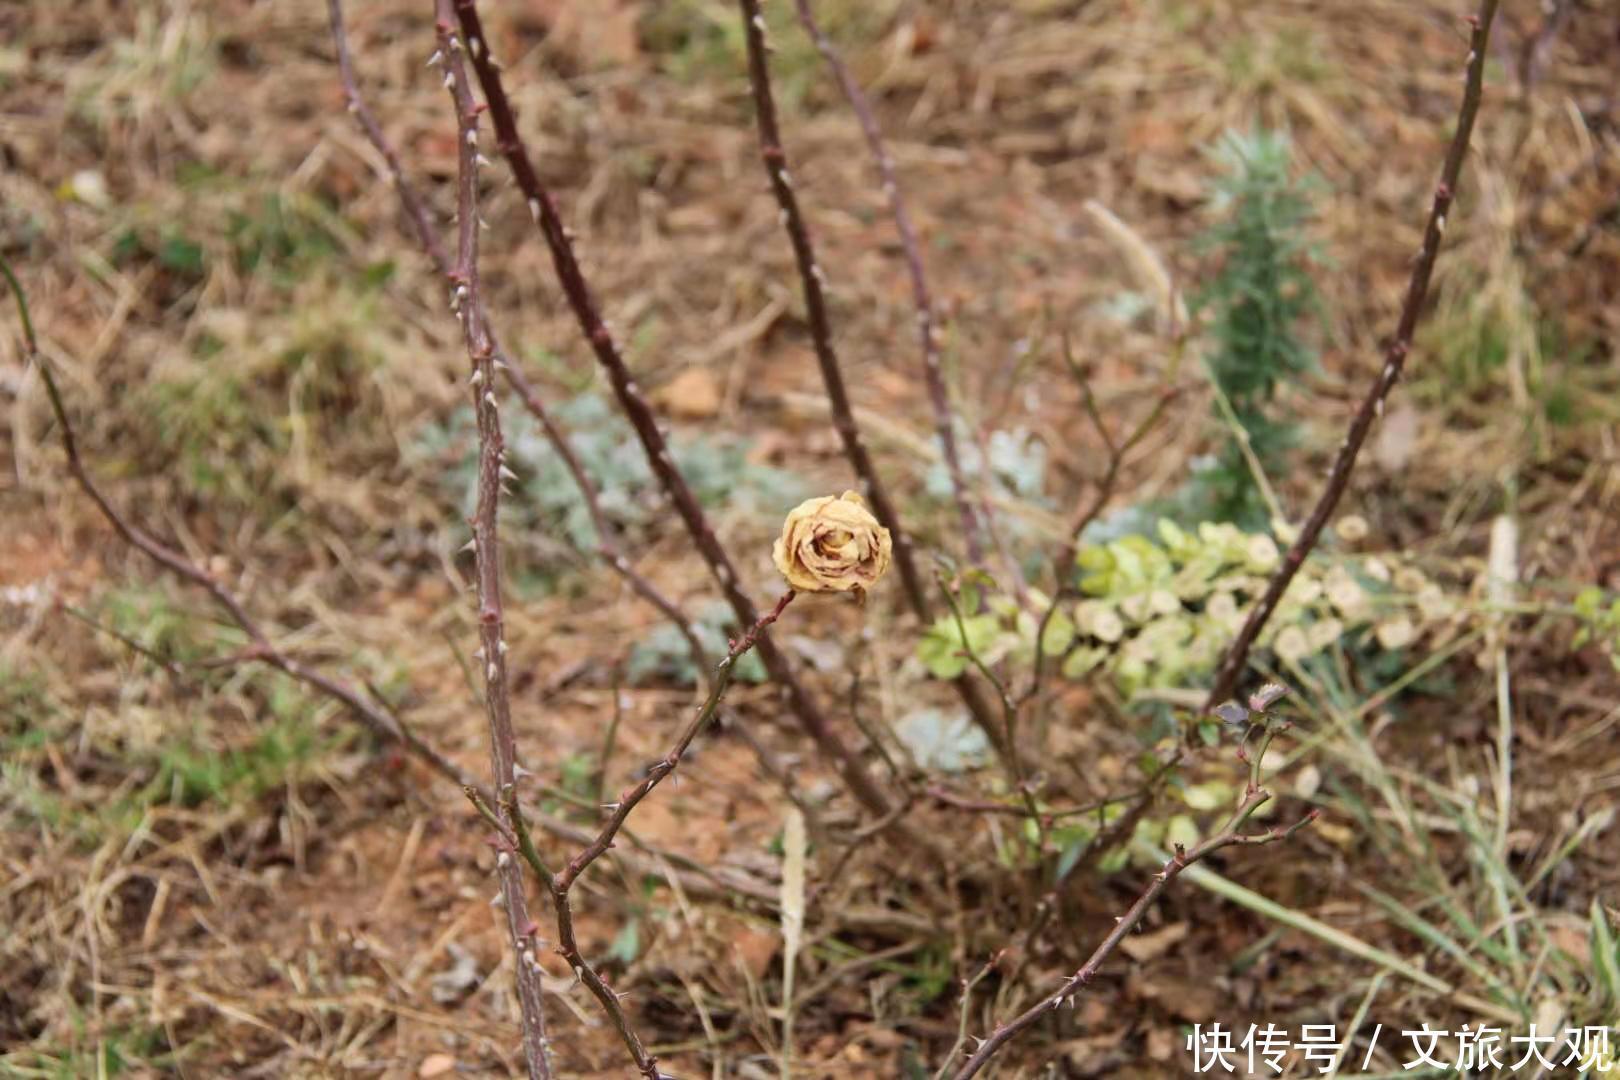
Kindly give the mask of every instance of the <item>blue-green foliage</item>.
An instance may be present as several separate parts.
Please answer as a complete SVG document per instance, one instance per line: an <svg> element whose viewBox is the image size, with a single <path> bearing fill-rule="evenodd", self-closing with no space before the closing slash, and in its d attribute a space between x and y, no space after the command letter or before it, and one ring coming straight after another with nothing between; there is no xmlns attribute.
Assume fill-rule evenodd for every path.
<svg viewBox="0 0 1620 1080"><path fill-rule="evenodd" d="M983 452L964 425L957 426L957 441L964 477L977 491L987 467L994 486L1012 497L1035 503L1046 503L1045 484L1048 449L1043 441L1025 427L992 431L989 435ZM942 459L930 468L924 479L925 489L930 496L943 500L951 498L953 490L949 473Z"/></svg>
<svg viewBox="0 0 1620 1080"><path fill-rule="evenodd" d="M685 638L672 624L663 621L633 645L627 664L626 676L631 685L664 680L681 685L695 685L699 676ZM691 624L711 663L717 663L728 651L728 628L735 626L735 618L731 608L723 601L716 599L708 602L698 610ZM766 672L757 652L750 651L738 660L734 675L737 680L761 684L766 678Z"/></svg>
<svg viewBox="0 0 1620 1080"><path fill-rule="evenodd" d="M569 431L569 444L587 475L596 483L603 512L615 527L633 535L651 524L664 498L634 432L608 401L596 393L585 392L555 406L557 421ZM758 515L763 521L777 517L807 496L807 485L793 473L748 461L749 439L728 434L676 435L670 439L673 457L701 504L724 505L728 514ZM589 512L565 464L528 413L509 408L503 417L510 465L519 476L503 511L584 551L593 550L598 539ZM476 440L470 409L459 409L445 425L433 427L418 440L417 452L452 462L440 475L442 489L470 514L475 496Z"/></svg>

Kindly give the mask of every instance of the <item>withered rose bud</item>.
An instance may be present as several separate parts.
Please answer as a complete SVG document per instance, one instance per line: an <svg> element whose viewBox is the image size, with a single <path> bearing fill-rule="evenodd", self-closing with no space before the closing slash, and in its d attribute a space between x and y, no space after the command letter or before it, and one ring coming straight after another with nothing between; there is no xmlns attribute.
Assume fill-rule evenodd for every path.
<svg viewBox="0 0 1620 1080"><path fill-rule="evenodd" d="M860 597L885 574L892 558L892 541L889 531L878 522L857 492L847 491L841 495L808 499L789 513L773 551L774 563L793 589L802 592L854 591Z"/></svg>

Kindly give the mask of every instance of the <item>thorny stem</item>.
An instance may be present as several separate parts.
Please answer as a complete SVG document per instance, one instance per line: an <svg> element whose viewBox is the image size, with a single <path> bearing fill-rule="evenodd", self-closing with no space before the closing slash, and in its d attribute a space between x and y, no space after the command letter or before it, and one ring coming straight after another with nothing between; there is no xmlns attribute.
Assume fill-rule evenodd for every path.
<svg viewBox="0 0 1620 1080"><path fill-rule="evenodd" d="M600 313L578 261L571 236L550 191L541 182L516 125L516 118L482 28L475 0L453 0L496 131L497 146L506 161L549 250L556 273L575 318L607 376L620 405L636 433L655 476L670 497L693 542L725 596L740 626L754 626L760 618L683 475L676 467L666 441ZM766 633L757 642L761 659L773 680L783 689L791 709L823 755L837 766L848 789L870 812L882 817L890 804L857 757L840 740L813 699L808 695L788 660Z"/></svg>
<svg viewBox="0 0 1620 1080"><path fill-rule="evenodd" d="M979 1073L1001 1047L1048 1012L1061 1007L1066 999L1072 1006L1076 996L1090 983L1102 965L1140 922L1169 883L1187 867L1222 849L1237 845L1264 845L1287 839L1320 816L1315 808L1290 826L1253 834L1238 832L1256 810L1272 797L1265 788L1250 788L1227 825L1219 832L1188 851L1177 845L1175 851L1124 915L1117 918L1115 925L1083 965L1054 992L1014 1018L998 1025L987 1038L978 1041L977 1048L963 1067L953 1074L953 1080L965 1080Z"/></svg>
<svg viewBox="0 0 1620 1080"><path fill-rule="evenodd" d="M614 840L637 805L665 778L675 771L694 739L714 720L740 658L760 642L767 627L779 618L796 594L790 589L732 647L718 666L707 698L664 757L653 763L639 782L622 793L617 802L608 804L609 819L599 832L559 871L553 872L544 862L532 840L511 786L504 787L498 816L475 790L465 790L474 806L508 846L515 849L552 897L558 928L558 950L601 1005L645 1080L658 1080L657 1058L649 1054L625 1013L620 998L581 953L574 932L570 890L583 871L614 846ZM530 948L520 949L524 966L538 966ZM504 867L511 864L504 851L498 861Z"/></svg>
<svg viewBox="0 0 1620 1080"><path fill-rule="evenodd" d="M1423 307L1483 94L1483 81L1490 30L1499 0L1482 0L1478 14L1469 17L1470 36L1465 85L1454 133L1433 196L1422 245L1416 256L1396 330L1384 352L1383 366L1364 397L1333 462L1326 486L1298 535L1274 573L1266 591L1223 656L1204 706L1209 710L1231 695L1253 644L1312 549L1344 493L1357 457L1376 419L1381 418L1387 398L1402 373Z"/></svg>
<svg viewBox="0 0 1620 1080"><path fill-rule="evenodd" d="M962 979L962 992L959 1010L957 1036L938 1071L934 1075L934 1080L943 1080L951 1061L966 1044L968 1039L967 1029L970 1016L972 995L978 984L997 968L1008 950L1002 949L993 956L971 977Z"/></svg>
<svg viewBox="0 0 1620 1080"><path fill-rule="evenodd" d="M782 142L770 80L764 20L758 0L739 0L747 49L749 74L759 132L760 154L793 249L803 291L814 350L829 403L832 420L851 465L878 519L891 531L894 543L894 560L913 608L926 619L929 608L924 582L916 567L911 545L858 429L833 340L824 289L825 275L817 261L807 225L793 187Z"/></svg>
<svg viewBox="0 0 1620 1080"><path fill-rule="evenodd" d="M873 110L864 92L814 16L811 0L795 0L799 20L826 62L857 119L881 177L882 188L901 243L911 285L925 379L937 433L963 529L964 544L970 563L981 564L984 550L983 539L962 470L953 419L953 412L941 365L933 301L916 233L898 181L894 165Z"/></svg>
<svg viewBox="0 0 1620 1080"><path fill-rule="evenodd" d="M566 432L554 418L530 382L502 351L491 326L484 327L495 349L495 365L541 427L543 434L563 463L583 501L597 539L596 553L640 596L660 612L682 635L698 671L709 670L704 648L684 612L632 566L619 547L617 534L602 509L597 488L575 453ZM404 171L400 157L361 94L348 45L341 0L328 0L328 11L341 79L348 106L369 142L383 158L408 219L424 252L439 273L448 277L453 269L441 236L423 199Z"/></svg>
<svg viewBox="0 0 1620 1080"><path fill-rule="evenodd" d="M927 589L916 565L912 546L859 432L834 344L825 295L825 274L817 261L809 231L789 172L771 85L765 25L758 0L739 0L748 58L748 70L759 132L760 151L785 230L789 236L803 289L810 332L833 423L847 456L877 517L892 532L895 559L910 606L923 622L933 617ZM908 218L896 217L908 252L925 351L925 369L948 464L957 452L939 368L931 302ZM953 683L966 708L1004 757L1010 752L997 735L992 709L974 682L964 676ZM958 462L952 470L953 491L967 522L975 521ZM888 160L868 107L862 125L882 164ZM886 170L885 190L904 216L890 165ZM812 28L811 33L830 61L837 61L825 39ZM971 559L977 565L975 527L967 531ZM801 18L808 17L807 28L815 26L808 8L801 5ZM856 87L845 75L840 80L846 92ZM859 116L865 99L851 99Z"/></svg>
<svg viewBox="0 0 1620 1080"><path fill-rule="evenodd" d="M472 370L471 384L478 435L477 503L473 523L480 651L474 655L484 664L484 698L491 736L492 773L496 791L507 792L515 782L516 745L511 720L499 552L498 519L505 455L495 384L495 349L484 310L478 260L479 114L462 58L463 44L458 36L450 0L435 0L435 24L439 57L455 115L458 153L457 196L457 251L449 279ZM516 982L521 1013L524 1051L531 1080L550 1080L543 1011L541 969L525 946L529 920L521 870L509 859L500 860L497 871L515 957ZM509 811L508 822L515 830L518 820Z"/></svg>
<svg viewBox="0 0 1620 1080"><path fill-rule="evenodd" d="M17 302L27 355L40 374L58 427L70 474L122 540L180 578L205 590L249 639L247 647L227 660L230 664L260 661L344 704L375 736L406 745L435 771L461 785L473 782L469 774L409 731L390 712L347 683L310 668L277 648L247 611L241 600L219 579L129 521L108 499L83 464L74 430L49 361L40 352L25 293L8 264L0 258L0 275L4 276Z"/></svg>
<svg viewBox="0 0 1620 1080"><path fill-rule="evenodd" d="M718 674L706 700L677 739L669 753L648 768L645 775L636 785L622 793L599 836L567 865L558 877L559 888L566 890L587 867L611 847L615 835L634 808L666 777L675 770L692 741L711 722L732 679L737 661L760 642L767 627L776 621L797 593L790 589L784 593L771 610L762 615L742 638L735 642L717 669Z"/></svg>
<svg viewBox="0 0 1620 1080"><path fill-rule="evenodd" d="M513 822L519 852L538 878L551 892L558 930L557 952L565 958L576 975L598 1001L625 1045L638 1070L646 1080L659 1080L660 1074L654 1057L648 1053L624 1010L620 996L584 957L579 948L574 928L573 912L567 886L549 873L541 860L512 791L508 789L502 800L502 810ZM531 951L524 959L538 968L538 961Z"/></svg>
<svg viewBox="0 0 1620 1080"><path fill-rule="evenodd" d="M405 172L399 155L361 94L347 39L341 0L328 0L328 15L340 75L348 110L356 119L367 139L383 158L391 180L421 245L440 273L447 273L450 267L449 257L426 205Z"/></svg>

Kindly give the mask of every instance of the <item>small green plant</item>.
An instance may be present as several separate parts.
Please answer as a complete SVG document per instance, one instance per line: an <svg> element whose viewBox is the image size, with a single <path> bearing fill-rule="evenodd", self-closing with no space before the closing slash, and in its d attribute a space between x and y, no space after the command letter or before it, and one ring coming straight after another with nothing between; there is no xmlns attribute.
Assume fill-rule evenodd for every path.
<svg viewBox="0 0 1620 1080"><path fill-rule="evenodd" d="M1244 438L1262 470L1269 474L1281 471L1286 451L1297 441L1297 425L1273 415L1273 403L1280 387L1313 369L1315 356L1299 335L1300 325L1320 305L1310 271L1314 256L1307 236L1312 217L1308 185L1292 178L1290 145L1283 135L1258 129L1248 134L1228 133L1212 154L1223 172L1212 182L1214 207L1221 219L1203 237L1202 246L1219 260L1216 274L1193 297L1194 311L1207 317L1207 364L1216 389L1230 406L1231 416L1220 418L1239 427L1210 465L1198 472L1185 496L1181 522L1226 521L1249 527L1268 522L1269 516L1238 438Z"/></svg>
<svg viewBox="0 0 1620 1080"><path fill-rule="evenodd" d="M18 669L5 662L0 662L0 748L9 752L44 737L46 719L55 711L44 677L36 672Z"/></svg>
<svg viewBox="0 0 1620 1080"><path fill-rule="evenodd" d="M666 73L683 82L696 83L732 74L745 63L743 35L733 5L721 0L667 0L650 6L640 26L642 43ZM774 90L786 112L798 109L814 85L823 78L820 58L812 42L800 30L788 9L792 6L765 5L763 14L769 26L767 34L774 48L772 60ZM890 0L881 3L837 1L817 5L817 14L827 30L836 37L868 42L878 37L897 6Z"/></svg>
<svg viewBox="0 0 1620 1080"><path fill-rule="evenodd" d="M1059 606L1046 627L1042 651L1071 680L1103 672L1126 697L1146 689L1186 688L1206 677L1264 589L1280 558L1279 546L1267 533L1207 522L1190 531L1161 518L1155 539L1136 534L1081 548L1077 555L1081 601ZM1300 662L1343 642L1365 643L1372 652L1396 653L1424 634L1450 626L1461 609L1459 600L1417 568L1389 555L1356 556L1321 552L1309 559L1258 641L1284 663ZM952 679L967 669L969 651L987 663L1031 664L1047 597L1030 590L1023 602L977 583L962 589L963 620L947 616L933 622L918 645L918 656L931 674Z"/></svg>
<svg viewBox="0 0 1620 1080"><path fill-rule="evenodd" d="M1313 216L1310 200L1312 184L1291 177L1291 150L1285 136L1258 129L1248 134L1229 132L1210 154L1222 171L1211 181L1211 204L1219 219L1200 239L1198 247L1215 261L1215 273L1192 297L1192 312L1203 319L1203 340L1198 342L1215 395L1214 418L1225 435L1218 452L1193 459L1187 482L1164 498L1111 511L1090 525L1084 539L1099 543L1135 534L1151 535L1161 517L1191 529L1204 522L1231 523L1251 531L1271 524L1275 511L1260 481L1286 469L1287 453L1298 440L1297 424L1276 415L1275 398L1281 389L1315 367L1315 356L1300 332L1307 317L1320 312L1320 301L1310 273L1317 258L1308 235ZM1127 320L1143 312L1146 298L1127 292L1112 302L1114 318Z"/></svg>
<svg viewBox="0 0 1620 1080"><path fill-rule="evenodd" d="M317 200L308 196L290 197L273 191L242 198L242 207L229 212L226 230L237 267L244 275L264 271L279 287L288 288L306 274L314 264L333 258L339 253L339 241L334 225L336 215Z"/></svg>
<svg viewBox="0 0 1620 1080"><path fill-rule="evenodd" d="M199 12L156 5L144 5L134 10L133 34L113 39L103 62L72 65L66 87L68 108L73 116L106 129L121 121L145 122L190 108L191 100L210 80L219 68L219 44L210 32L209 20Z"/></svg>
<svg viewBox="0 0 1620 1080"><path fill-rule="evenodd" d="M240 633L198 620L193 612L177 605L167 593L156 587L135 585L108 590L96 603L97 618L110 630L138 644L163 660L183 663L202 659L246 644ZM129 648L120 642L103 639L108 655L121 659L131 655Z"/></svg>
<svg viewBox="0 0 1620 1080"><path fill-rule="evenodd" d="M162 1028L141 1026L115 1027L92 1039L84 1029L88 1026L83 1017L74 1017L83 1045L71 1046L48 1046L36 1049L17 1049L0 1055L0 1076L43 1080L77 1080L82 1077L116 1077L134 1075L151 1075L150 1068L171 1068L180 1056L170 1051L167 1037Z"/></svg>
<svg viewBox="0 0 1620 1080"><path fill-rule="evenodd" d="M1507 444L1520 444L1537 461L1548 461L1565 447L1560 432L1568 436L1591 424L1613 424L1617 418L1615 365L1603 362L1604 351L1597 340L1570 328L1558 312L1539 304L1519 270L1509 264L1460 267L1442 293L1435 314L1419 336L1417 347L1437 361L1414 372L1412 394L1429 409L1462 425L1497 429ZM1515 408L1501 408L1504 397L1512 401Z"/></svg>
<svg viewBox="0 0 1620 1080"><path fill-rule="evenodd" d="M134 798L141 807L159 802L189 807L211 802L224 806L236 799L254 800L286 783L305 765L329 748L331 740L322 738L308 718L308 700L303 700L304 710L291 712L257 733L246 745L221 751L189 741L172 742L160 749L153 778ZM303 698L288 685L277 690Z"/></svg>

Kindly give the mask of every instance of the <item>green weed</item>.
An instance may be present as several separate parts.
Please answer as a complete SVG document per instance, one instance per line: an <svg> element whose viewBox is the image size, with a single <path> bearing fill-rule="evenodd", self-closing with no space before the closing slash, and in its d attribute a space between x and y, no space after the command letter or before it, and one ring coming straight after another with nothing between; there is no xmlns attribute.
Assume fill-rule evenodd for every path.
<svg viewBox="0 0 1620 1080"><path fill-rule="evenodd" d="M31 1080L80 1080L85 1077L108 1078L133 1075L150 1075L146 1070L172 1068L178 1056L169 1047L167 1036L161 1028L148 1026L117 1027L94 1038L84 1031L85 1023L81 1017L75 1025L81 1029L79 1043L73 1046L11 1051L0 1055L0 1076Z"/></svg>
<svg viewBox="0 0 1620 1080"><path fill-rule="evenodd" d="M1210 183L1211 204L1219 219L1199 240L1199 249L1214 261L1214 274L1191 295L1193 314L1204 321L1200 348L1215 392L1215 420L1224 435L1217 453L1193 460L1188 481L1165 498L1116 510L1091 525L1086 538L1099 543L1134 534L1151 535L1161 517L1190 529L1206 522L1231 523L1248 530L1268 527L1274 514L1261 478L1283 473L1299 436L1298 424L1277 406L1278 393L1316 368L1315 353L1304 337L1305 327L1324 313L1312 276L1318 258L1311 239L1313 182L1293 178L1290 143L1283 135L1257 128L1249 134L1229 132L1209 155L1220 170Z"/></svg>
<svg viewBox="0 0 1620 1080"><path fill-rule="evenodd" d="M1287 451L1297 442L1298 430L1294 421L1274 415L1273 406L1279 388L1315 369L1315 355L1299 334L1302 323L1321 306L1310 272L1315 257L1308 233L1312 217L1308 185L1291 177L1291 149L1285 136L1258 128L1250 134L1228 133L1212 155L1223 171L1212 183L1214 208L1222 219L1204 235L1201 245L1218 259L1218 271L1193 297L1193 310L1207 318L1207 361L1213 381L1227 401L1243 434L1228 441L1211 469L1199 474L1187 510L1205 503L1207 511L1182 520L1186 523L1202 520L1229 521L1251 526L1267 522L1269 515L1236 438L1243 436L1267 475L1281 471Z"/></svg>
<svg viewBox="0 0 1620 1080"><path fill-rule="evenodd" d="M220 751L188 741L171 743L159 749L153 777L124 809L135 810L159 804L193 807L207 803L228 806L237 801L252 801L295 780L302 768L332 747L333 739L323 738L310 721L307 710L277 720L259 732L245 745Z"/></svg>
<svg viewBox="0 0 1620 1080"><path fill-rule="evenodd" d="M642 42L667 74L686 84L727 80L746 69L745 48L742 24L735 5L719 0L672 0L652 6L641 24ZM780 106L791 112L800 108L823 72L823 62L814 45L801 30L788 5L764 5L769 40L774 49L771 59L773 90ZM823 29L836 40L867 42L879 39L896 6L891 0L876 4L861 4L845 0L816 4L816 12Z"/></svg>

